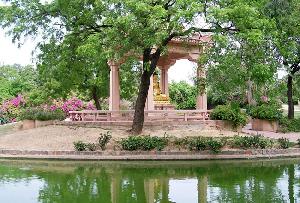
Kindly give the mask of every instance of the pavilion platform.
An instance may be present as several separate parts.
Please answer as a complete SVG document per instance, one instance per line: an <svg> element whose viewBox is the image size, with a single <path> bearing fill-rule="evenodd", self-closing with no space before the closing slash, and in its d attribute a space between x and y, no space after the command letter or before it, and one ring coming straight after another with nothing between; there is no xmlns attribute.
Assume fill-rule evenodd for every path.
<svg viewBox="0 0 300 203"><path fill-rule="evenodd" d="M209 116L211 111L193 110L145 110L145 119L144 126L154 127L158 127L183 126L199 126L206 127L204 126L212 127L217 127L216 121L210 120ZM84 111L70 111L70 120L59 124L82 126L88 126L95 127L99 126L116 127L128 127L132 125L133 121L134 111L132 110L116 111L107 111L88 110Z"/></svg>

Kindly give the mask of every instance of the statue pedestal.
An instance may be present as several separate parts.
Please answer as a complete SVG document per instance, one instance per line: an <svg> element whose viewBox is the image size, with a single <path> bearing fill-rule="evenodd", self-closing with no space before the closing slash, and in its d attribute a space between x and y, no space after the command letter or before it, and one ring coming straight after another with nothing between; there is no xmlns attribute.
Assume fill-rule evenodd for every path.
<svg viewBox="0 0 300 203"><path fill-rule="evenodd" d="M175 105L169 104L155 104L154 107L155 110L175 110Z"/></svg>

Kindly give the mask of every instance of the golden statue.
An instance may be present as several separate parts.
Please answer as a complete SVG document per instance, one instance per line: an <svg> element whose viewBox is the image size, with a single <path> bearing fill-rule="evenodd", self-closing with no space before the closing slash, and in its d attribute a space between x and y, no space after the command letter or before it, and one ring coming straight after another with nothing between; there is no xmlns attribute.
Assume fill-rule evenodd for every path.
<svg viewBox="0 0 300 203"><path fill-rule="evenodd" d="M154 99L154 103L157 104L170 104L170 100L168 96L164 94L162 94L159 83L158 79L158 75L156 74L154 74L153 77L153 83Z"/></svg>

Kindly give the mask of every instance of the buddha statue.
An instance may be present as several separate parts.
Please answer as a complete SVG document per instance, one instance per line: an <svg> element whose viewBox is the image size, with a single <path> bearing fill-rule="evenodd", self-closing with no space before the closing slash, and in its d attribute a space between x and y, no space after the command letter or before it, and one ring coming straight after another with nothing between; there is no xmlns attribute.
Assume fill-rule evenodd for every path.
<svg viewBox="0 0 300 203"><path fill-rule="evenodd" d="M154 72L153 79L153 83L154 99L154 103L157 104L170 104L170 100L168 96L164 94L162 94L159 83L158 79L158 75L155 73Z"/></svg>

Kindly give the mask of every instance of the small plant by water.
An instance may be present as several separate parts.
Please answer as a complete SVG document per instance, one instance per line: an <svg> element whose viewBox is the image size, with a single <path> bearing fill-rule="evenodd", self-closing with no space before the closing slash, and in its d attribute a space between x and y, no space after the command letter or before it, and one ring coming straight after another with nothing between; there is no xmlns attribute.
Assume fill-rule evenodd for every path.
<svg viewBox="0 0 300 203"><path fill-rule="evenodd" d="M100 133L100 137L98 139L98 143L101 149L104 150L106 149L106 145L108 144L112 137L111 132L109 131L105 133Z"/></svg>
<svg viewBox="0 0 300 203"><path fill-rule="evenodd" d="M220 151L223 146L224 147L226 142L225 139L209 137L193 137L189 138L187 137L183 139L186 140L185 143L190 151L199 151L210 150L215 153L221 152Z"/></svg>
<svg viewBox="0 0 300 203"><path fill-rule="evenodd" d="M292 143L288 140L290 139L284 138L279 138L278 141L280 148L285 149L287 149L291 147L292 145Z"/></svg>
<svg viewBox="0 0 300 203"><path fill-rule="evenodd" d="M86 143L86 149L90 151L96 151L97 149L97 145L94 143Z"/></svg>
<svg viewBox="0 0 300 203"><path fill-rule="evenodd" d="M73 143L74 145L74 147L76 151L86 151L87 148L87 144L81 141L78 141Z"/></svg>
<svg viewBox="0 0 300 203"><path fill-rule="evenodd" d="M160 151L164 149L167 145L168 143L168 139L165 137L158 137L156 136L152 137L149 135L145 136L130 136L127 138L122 139L120 142L120 144L123 150L132 151L137 150L148 151L156 149L156 150Z"/></svg>
<svg viewBox="0 0 300 203"><path fill-rule="evenodd" d="M251 136L242 136L244 137L239 136L235 136L232 141L232 147L234 147L246 149L252 148L257 149L262 149L269 148L273 147L274 143L274 141L261 135L253 135Z"/></svg>

